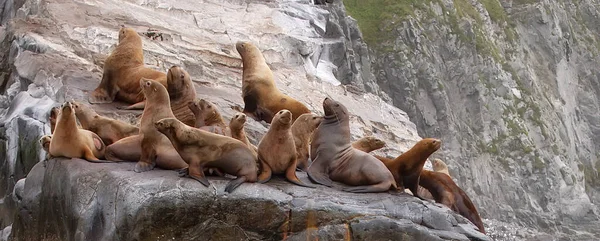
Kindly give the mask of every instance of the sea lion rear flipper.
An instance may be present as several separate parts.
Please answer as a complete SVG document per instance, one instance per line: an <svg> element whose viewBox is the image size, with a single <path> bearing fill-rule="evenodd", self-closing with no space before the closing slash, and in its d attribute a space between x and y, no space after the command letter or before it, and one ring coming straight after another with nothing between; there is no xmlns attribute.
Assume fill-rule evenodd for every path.
<svg viewBox="0 0 600 241"><path fill-rule="evenodd" d="M122 107L120 106L116 107L117 109L128 110L143 110L145 107L145 101L142 101L128 106Z"/></svg>
<svg viewBox="0 0 600 241"><path fill-rule="evenodd" d="M179 177L184 177L188 175L188 168L186 167L187 168L182 168L174 171L177 171Z"/></svg>
<svg viewBox="0 0 600 241"><path fill-rule="evenodd" d="M243 183L246 181L246 177L242 176L231 181L226 185L225 190L226 192L230 193L238 187Z"/></svg>

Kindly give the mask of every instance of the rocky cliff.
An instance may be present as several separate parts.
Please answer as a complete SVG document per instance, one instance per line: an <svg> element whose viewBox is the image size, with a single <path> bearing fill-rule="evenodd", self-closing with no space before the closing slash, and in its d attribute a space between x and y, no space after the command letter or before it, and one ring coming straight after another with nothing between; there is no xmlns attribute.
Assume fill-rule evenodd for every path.
<svg viewBox="0 0 600 241"><path fill-rule="evenodd" d="M350 15L357 19L364 38L370 47L374 80L391 99L391 103L407 112L422 137L437 137L443 139L444 147L439 154L448 163L451 173L480 208L483 217L493 226L504 231L494 238L511 240L537 237L543 240L591 240L600 238L600 228L598 205L600 201L599 123L600 86L600 0L562 0L558 1L536 0L429 0L423 1L343 0Z"/></svg>
<svg viewBox="0 0 600 241"><path fill-rule="evenodd" d="M229 119L243 102L240 96L241 82L241 62L233 44L240 40L250 40L260 47L275 75L277 86L285 93L307 104L313 112L322 113L321 102L326 95L345 103L352 114L351 129L354 138L375 134L389 145L378 154L394 156L407 149L420 139L415 126L403 112L375 94L380 91L373 78L368 50L355 21L347 16L341 2L315 5L310 1L123 1L103 0L67 1L1 0L0 55L0 161L0 224L3 229L0 237L18 240L130 240L203 239L226 240L230 238L249 239L305 239L308 235L326 239L404 239L408 240L473 239L488 240L462 218L446 208L405 195L376 194L372 195L353 195L321 187L315 190L306 190L278 180L268 185L245 184L233 194L222 194L224 180L213 179L216 190L208 189L190 180L178 178L173 171L155 171L138 175L131 170L132 163L95 165L79 160L54 159L46 163L40 162L44 154L37 142L40 136L49 133L47 118L50 107L71 99L84 101L100 80L103 62L117 42L117 30L122 25L134 28L143 36L145 62L147 66L164 71L172 65L181 65L191 74L198 96L212 101L220 108L224 117ZM116 111L115 104L94 105L98 113L136 123L141 111ZM268 125L250 120L246 125L252 143L256 144Z"/></svg>

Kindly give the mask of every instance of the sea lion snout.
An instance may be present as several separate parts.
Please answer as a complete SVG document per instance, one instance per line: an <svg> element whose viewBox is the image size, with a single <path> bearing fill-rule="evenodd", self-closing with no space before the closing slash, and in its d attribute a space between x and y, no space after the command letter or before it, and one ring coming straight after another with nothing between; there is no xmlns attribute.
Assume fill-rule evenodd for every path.
<svg viewBox="0 0 600 241"><path fill-rule="evenodd" d="M236 51L237 49L238 53L242 53L240 52L243 51L246 46L246 42L242 41L238 41L236 44Z"/></svg>

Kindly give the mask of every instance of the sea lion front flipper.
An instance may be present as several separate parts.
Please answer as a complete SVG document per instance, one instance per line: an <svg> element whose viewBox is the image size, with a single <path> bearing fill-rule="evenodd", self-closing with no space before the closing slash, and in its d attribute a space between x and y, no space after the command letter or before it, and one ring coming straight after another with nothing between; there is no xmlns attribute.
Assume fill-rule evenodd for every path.
<svg viewBox="0 0 600 241"><path fill-rule="evenodd" d="M149 171L155 168L156 163L149 163L141 161L138 161L136 164L135 168L134 166L134 171L138 173Z"/></svg>
<svg viewBox="0 0 600 241"><path fill-rule="evenodd" d="M182 168L174 171L177 171L179 177L184 177L188 175L188 168L186 167L187 168Z"/></svg>
<svg viewBox="0 0 600 241"><path fill-rule="evenodd" d="M203 167L198 163L200 162L191 162L187 170L188 174L187 176L199 182L205 186L208 187L210 186L210 182L208 180L205 176L203 171Z"/></svg>
<svg viewBox="0 0 600 241"><path fill-rule="evenodd" d="M126 110L143 110L145 107L145 101L143 101L127 106L124 107L120 106L116 107L117 109Z"/></svg>
<svg viewBox="0 0 600 241"><path fill-rule="evenodd" d="M314 185L306 184L299 180L297 176L296 175L295 168L297 160L297 158L295 157L293 157L293 164L288 167L286 171L286 179L292 183L293 183L300 186L311 188L316 188Z"/></svg>
<svg viewBox="0 0 600 241"><path fill-rule="evenodd" d="M226 192L230 193L233 191L243 183L246 181L246 177L242 176L231 181L226 185L225 190Z"/></svg>
<svg viewBox="0 0 600 241"><path fill-rule="evenodd" d="M389 183L382 182L382 183L371 185L360 186L350 187L342 189L343 191L355 193L368 193L383 192L388 191L390 186Z"/></svg>
<svg viewBox="0 0 600 241"><path fill-rule="evenodd" d="M101 82L95 90L91 92L89 98L88 96L88 101L92 104L112 103L113 102L118 91L118 87L117 87L115 82L111 78L112 75L110 71L104 70Z"/></svg>
<svg viewBox="0 0 600 241"><path fill-rule="evenodd" d="M111 161L101 160L100 160L94 156L91 150L87 149L84 152L83 158L87 161L89 162L96 163L112 163Z"/></svg>
<svg viewBox="0 0 600 241"><path fill-rule="evenodd" d="M156 165L157 152L156 147L152 142L154 141L143 136L142 137L141 145L141 149L142 151L141 156L134 169L134 171L139 173L148 171L153 170Z"/></svg>
<svg viewBox="0 0 600 241"><path fill-rule="evenodd" d="M261 156L259 152L258 154L258 158L260 163L261 169L262 169L257 181L259 183L265 183L270 180L272 175L272 171L268 164L267 164Z"/></svg>
<svg viewBox="0 0 600 241"><path fill-rule="evenodd" d="M334 186L333 185L333 182L329 177L324 166L318 162L318 157L317 155L314 162L312 162L308 168L307 173L309 178L312 182L330 187Z"/></svg>

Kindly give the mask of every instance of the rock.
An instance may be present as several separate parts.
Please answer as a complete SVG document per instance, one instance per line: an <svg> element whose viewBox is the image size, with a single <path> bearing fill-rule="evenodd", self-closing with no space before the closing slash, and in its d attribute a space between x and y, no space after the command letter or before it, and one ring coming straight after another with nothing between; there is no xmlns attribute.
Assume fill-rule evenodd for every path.
<svg viewBox="0 0 600 241"><path fill-rule="evenodd" d="M281 178L272 180L268 184L244 183L232 193L223 192L228 181L224 178L209 177L212 187L206 187L192 179L178 177L176 171L158 170L142 173L133 172L134 163L92 164L80 159L52 159L44 166L42 162L35 165L25 180L25 190L11 237L16 240L65 240L69 239L88 240L184 240L281 239L289 236L292 241L306 236L336 239L348 237L359 240L389 240L390 236L395 239L434 240L450 237L466 240L483 236L478 235L474 225L438 220L440 226L450 228L453 232L430 229L420 225L421 220L410 220L406 217L421 217L425 219L455 215L447 208L433 208L419 199L403 194L391 194L385 193L358 195L322 186L312 189L296 186L285 181ZM395 203L407 207L395 211L388 210L389 203ZM306 174L299 177L308 182Z"/></svg>

